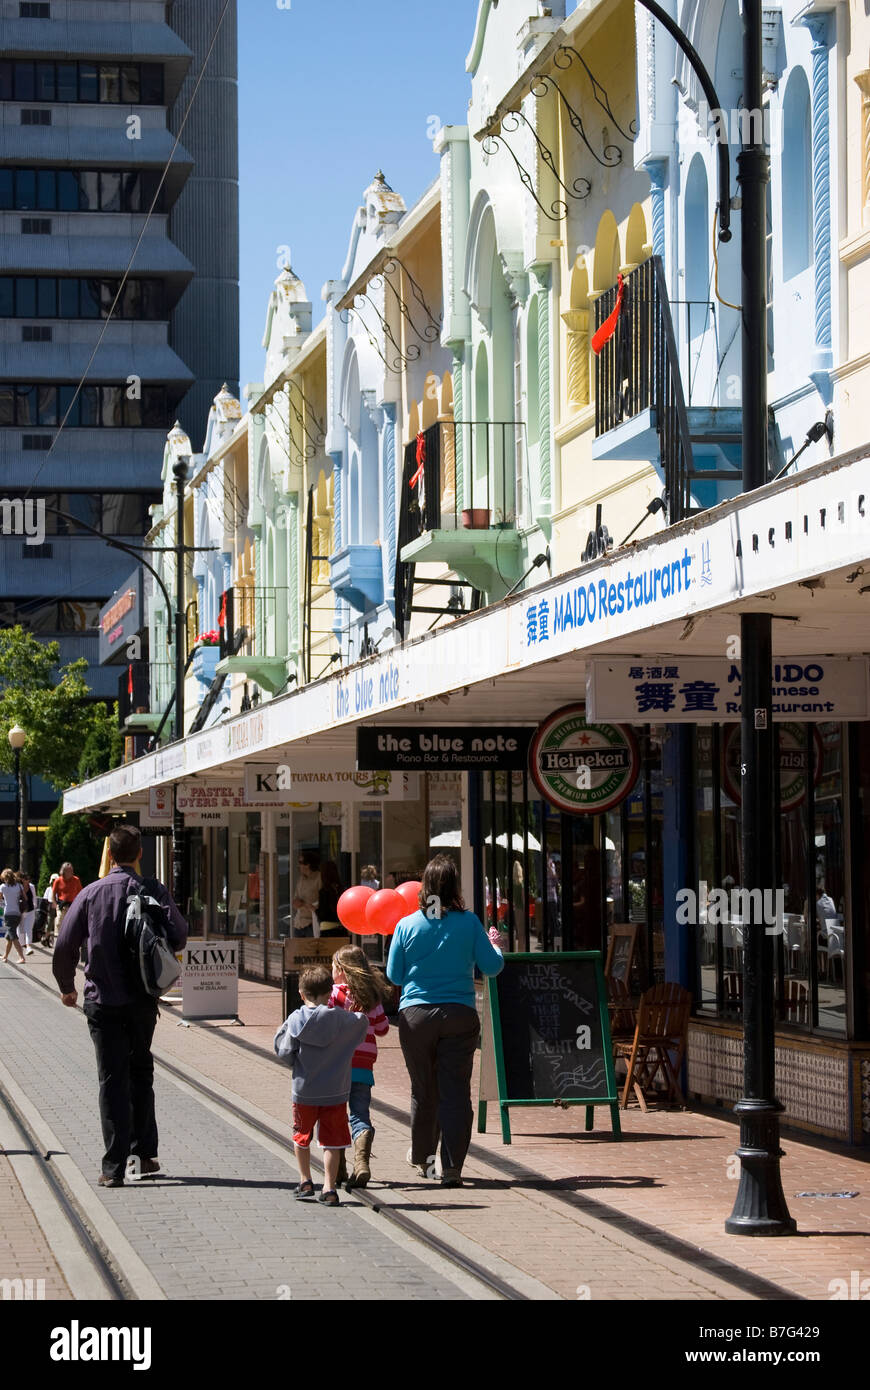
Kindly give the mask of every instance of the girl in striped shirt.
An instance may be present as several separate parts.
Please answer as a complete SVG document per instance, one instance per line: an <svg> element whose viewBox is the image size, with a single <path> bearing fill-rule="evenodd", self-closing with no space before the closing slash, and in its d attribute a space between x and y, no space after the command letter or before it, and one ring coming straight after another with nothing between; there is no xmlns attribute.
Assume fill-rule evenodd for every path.
<svg viewBox="0 0 870 1390"><path fill-rule="evenodd" d="M368 1014L369 1027L365 1038L353 1055L349 1104L349 1117L354 1149L354 1171L347 1181L347 1188L366 1186L371 1177L370 1160L374 1131L370 1118L371 1090L374 1083L373 1067L377 1056L377 1038L388 1034L389 1024L382 1004L391 994L391 989L382 975L374 970L360 947L348 946L340 949L333 957L332 968L334 986L329 1002L330 1006Z"/></svg>

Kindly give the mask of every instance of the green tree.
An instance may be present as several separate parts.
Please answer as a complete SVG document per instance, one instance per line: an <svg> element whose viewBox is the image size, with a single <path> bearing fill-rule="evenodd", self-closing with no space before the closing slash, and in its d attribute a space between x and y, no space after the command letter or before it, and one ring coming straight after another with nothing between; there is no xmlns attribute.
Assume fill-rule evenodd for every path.
<svg viewBox="0 0 870 1390"><path fill-rule="evenodd" d="M64 815L62 804L58 804L50 816L38 879L38 892L43 892L52 874L58 871L62 863L70 861L83 884L93 881L98 874L104 839L103 835L93 829L86 815Z"/></svg>
<svg viewBox="0 0 870 1390"><path fill-rule="evenodd" d="M94 706L85 679L86 661L82 659L58 669L59 649L57 642L42 643L18 626L0 631L0 768L8 772L14 768L14 755L5 735L14 724L19 723L27 731L27 740L21 752L21 771L41 776L59 790L76 780L82 752L92 732L106 718L103 706Z"/></svg>
<svg viewBox="0 0 870 1390"><path fill-rule="evenodd" d="M124 737L118 723L118 707L116 702L111 713L101 707L95 708L93 727L85 742L78 765L77 780L82 782L121 765L124 758Z"/></svg>
<svg viewBox="0 0 870 1390"><path fill-rule="evenodd" d="M15 756L8 742L8 730L17 723L26 731L27 739L20 753L20 785L22 804L26 814L27 773L41 777L60 790L76 780L82 753L93 732L105 725L107 717L104 706L94 703L85 681L86 661L80 660L59 668L59 647L56 642L42 643L19 626L0 631L0 770L14 771ZM28 846L26 842L22 847L22 859L29 865Z"/></svg>

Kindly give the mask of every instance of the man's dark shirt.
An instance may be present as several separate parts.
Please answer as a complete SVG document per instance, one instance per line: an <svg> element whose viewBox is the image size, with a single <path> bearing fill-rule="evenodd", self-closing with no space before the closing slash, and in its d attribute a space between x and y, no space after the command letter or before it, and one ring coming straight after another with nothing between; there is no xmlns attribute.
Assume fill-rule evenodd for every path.
<svg viewBox="0 0 870 1390"><path fill-rule="evenodd" d="M88 959L84 997L87 1002L114 1007L141 1002L145 992L136 995L130 989L131 971L130 957L123 944L128 894L144 882L130 866L115 866L107 876L90 884L79 893L67 911L56 943L53 960L53 972L62 994L75 991L75 976L81 947L86 941ZM144 891L168 909L167 938L174 951L180 951L186 943L188 932L187 924L167 890L150 878Z"/></svg>

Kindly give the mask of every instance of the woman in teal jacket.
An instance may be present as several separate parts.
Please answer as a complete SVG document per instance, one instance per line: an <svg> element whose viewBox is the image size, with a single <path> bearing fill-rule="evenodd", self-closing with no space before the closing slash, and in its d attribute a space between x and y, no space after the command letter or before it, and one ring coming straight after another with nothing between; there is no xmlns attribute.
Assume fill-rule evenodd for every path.
<svg viewBox="0 0 870 1390"><path fill-rule="evenodd" d="M407 1159L422 1178L434 1176L434 1159L440 1129L442 1186L461 1187L461 1172L470 1142L473 1118L470 1090L473 1061L480 1031L474 991L474 966L489 977L503 970L502 935L493 928L488 937L478 917L465 909L454 861L447 855L438 855L425 867L419 896L420 910L400 921L393 936L387 967L388 978L402 989L399 1010L399 1037L411 1081L411 1148Z"/></svg>

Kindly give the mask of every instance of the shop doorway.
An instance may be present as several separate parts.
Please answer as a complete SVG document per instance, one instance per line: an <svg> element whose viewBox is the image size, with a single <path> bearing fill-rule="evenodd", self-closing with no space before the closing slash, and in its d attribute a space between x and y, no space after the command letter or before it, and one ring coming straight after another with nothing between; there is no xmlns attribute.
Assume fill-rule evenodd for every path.
<svg viewBox="0 0 870 1390"><path fill-rule="evenodd" d="M600 950L606 958L612 925L630 922L640 925L632 986L637 992L664 979L663 887L661 841L662 814L661 743L647 731L636 730L643 757L641 773L630 796L611 811L596 815L573 815L561 812L542 799L525 771L470 773L470 809L475 858L474 908L487 928L496 925L508 933L511 951Z"/></svg>

